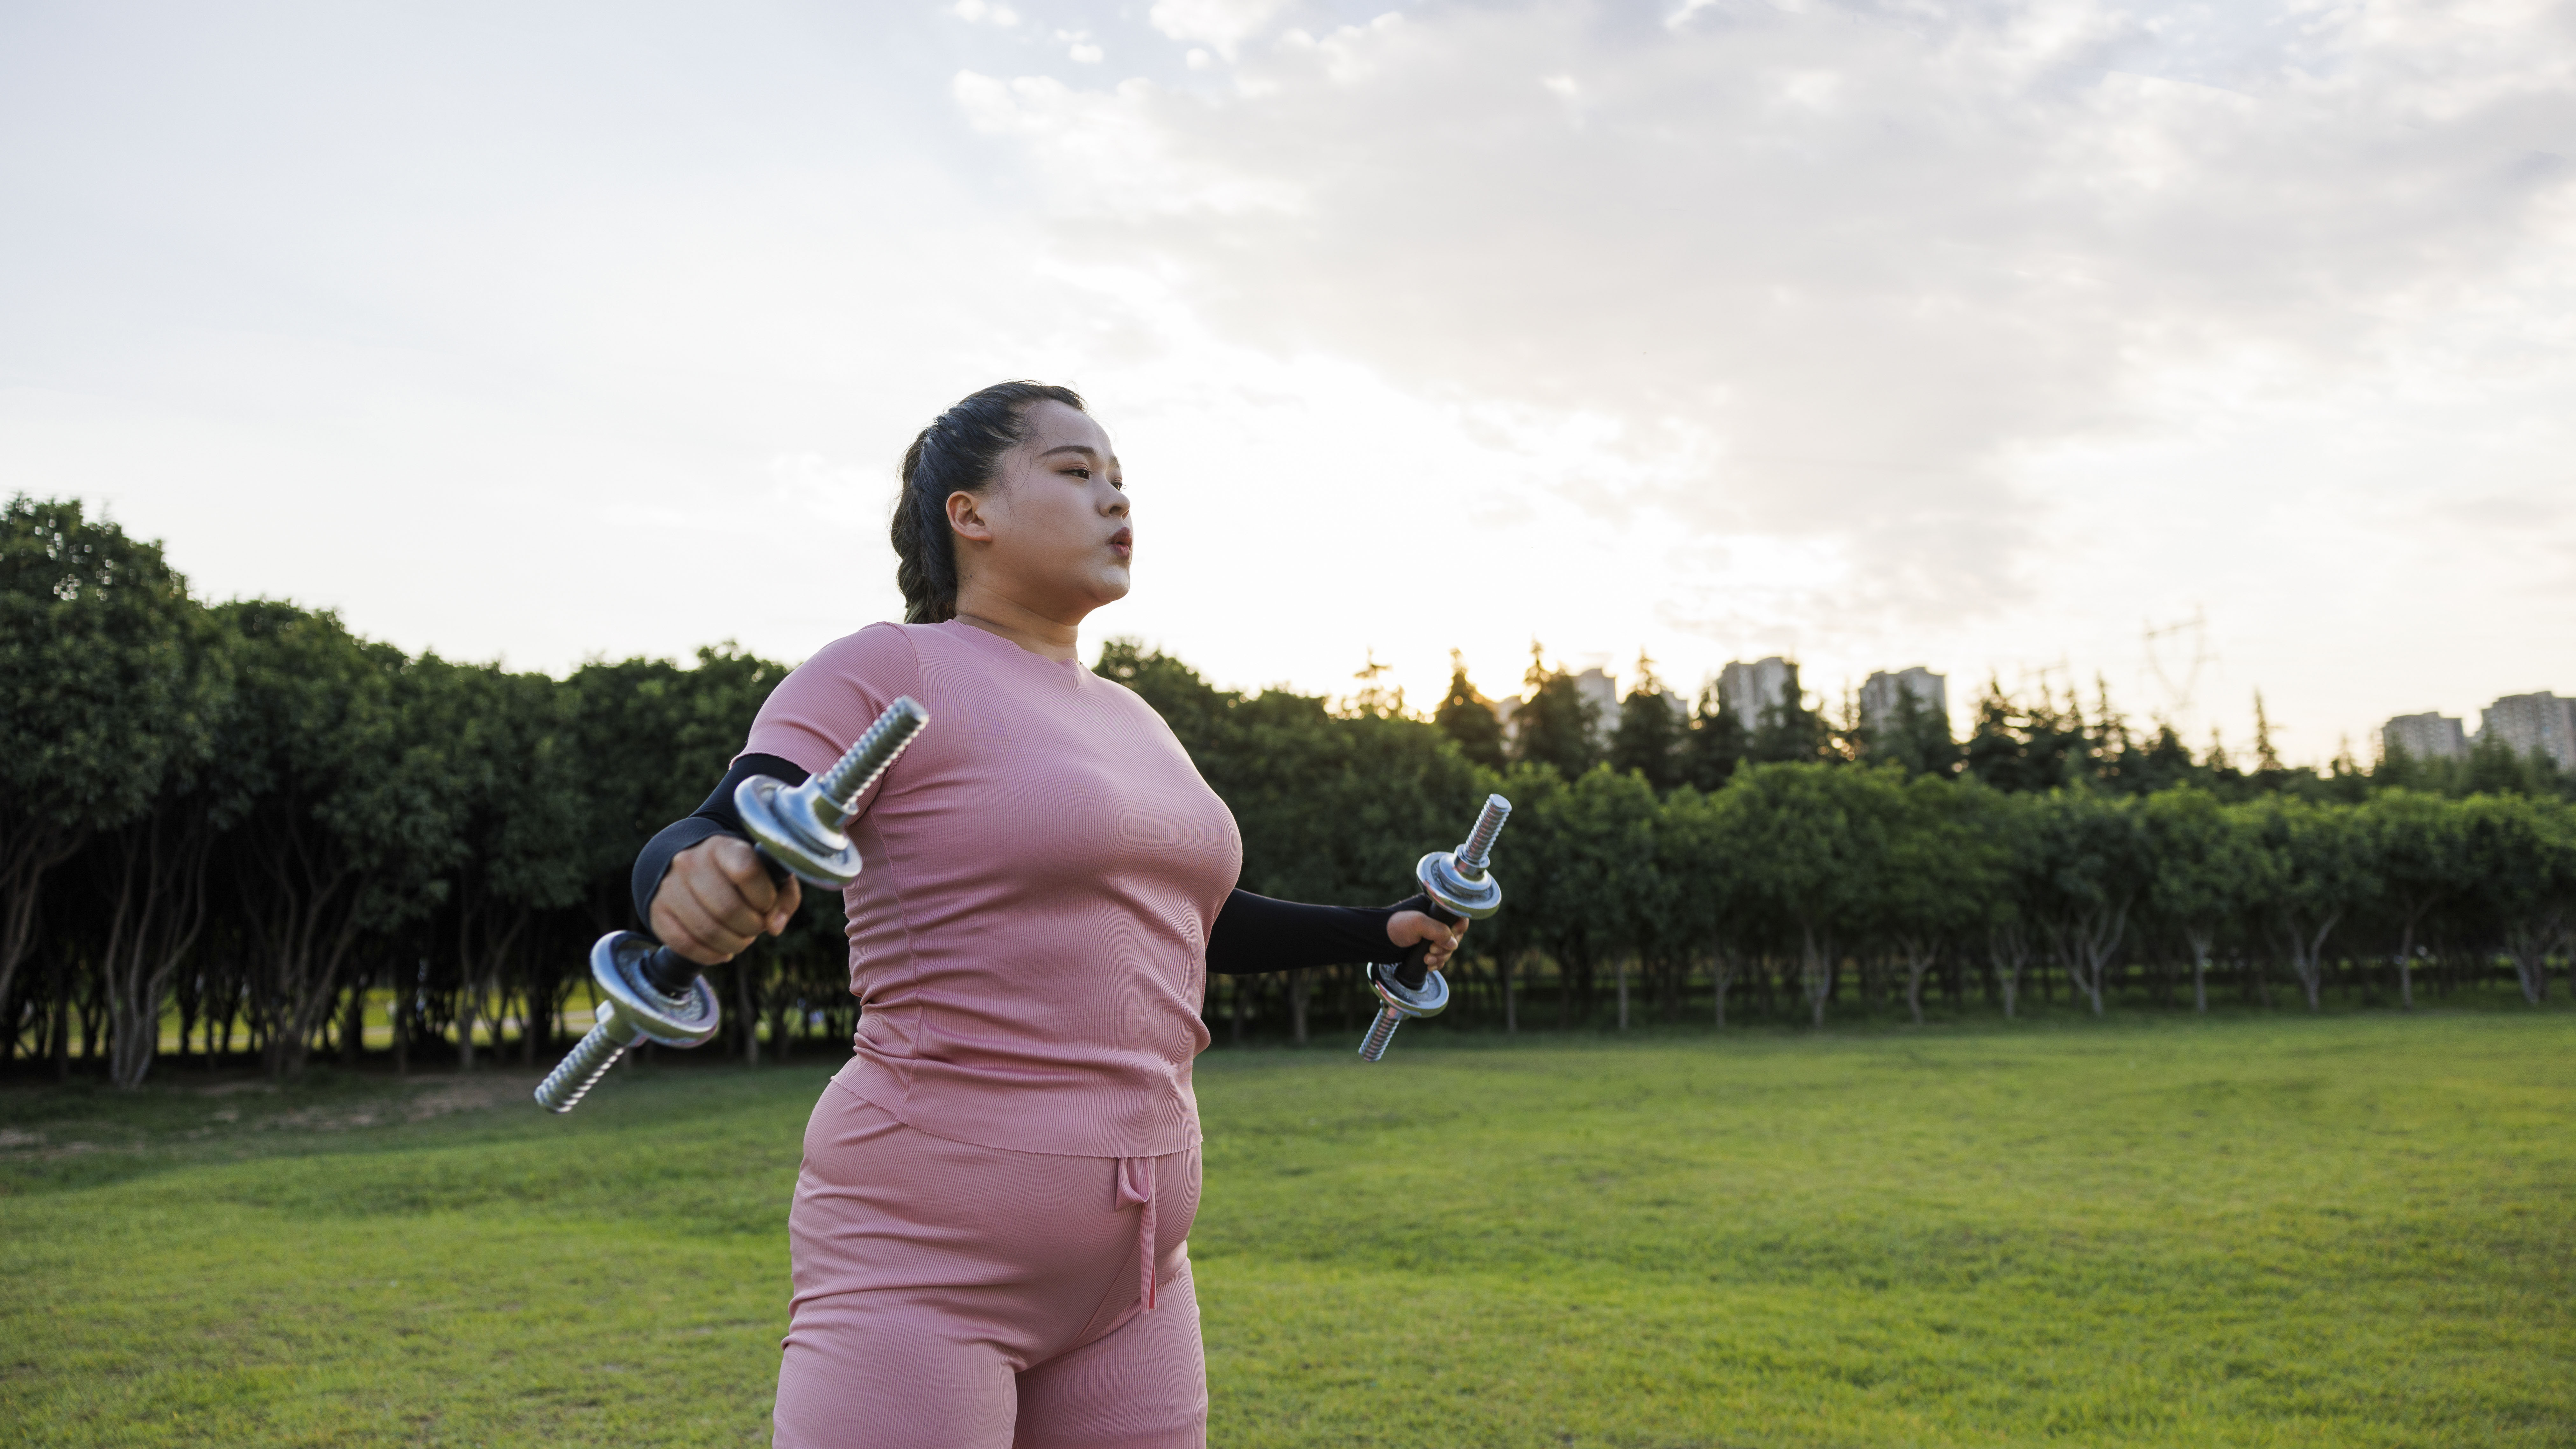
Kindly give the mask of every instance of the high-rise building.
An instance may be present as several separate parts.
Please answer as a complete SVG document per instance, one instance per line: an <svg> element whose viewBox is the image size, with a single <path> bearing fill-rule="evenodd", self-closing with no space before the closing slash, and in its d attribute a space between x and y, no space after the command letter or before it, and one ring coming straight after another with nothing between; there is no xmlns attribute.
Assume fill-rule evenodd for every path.
<svg viewBox="0 0 2576 1449"><path fill-rule="evenodd" d="M1863 727L1874 728L1897 717L1902 697L1911 695L1919 708L1932 717L1947 721L1946 677L1920 665L1893 672L1883 671L1871 673L1860 692L1859 701Z"/></svg>
<svg viewBox="0 0 2576 1449"><path fill-rule="evenodd" d="M2420 760L2465 758L2470 751L2462 719L2431 712L2418 714L2393 717L2382 726L2383 747L2392 754L2402 751L2408 758Z"/></svg>
<svg viewBox="0 0 2576 1449"><path fill-rule="evenodd" d="M2539 693L2503 697L2482 711L2477 740L2500 739L2515 755L2543 754L2564 769L2576 769L2576 699L2561 698L2545 690Z"/></svg>
<svg viewBox="0 0 2576 1449"><path fill-rule="evenodd" d="M1619 703L1614 680L1602 668L1586 668L1574 676L1576 687L1581 696L1595 707L1595 728L1605 734L1617 723Z"/></svg>
<svg viewBox="0 0 2576 1449"><path fill-rule="evenodd" d="M1742 728L1749 732L1759 728L1765 711L1781 708L1790 703L1788 696L1793 667L1782 657L1774 656L1752 662L1732 661L1726 665L1720 676L1721 694Z"/></svg>

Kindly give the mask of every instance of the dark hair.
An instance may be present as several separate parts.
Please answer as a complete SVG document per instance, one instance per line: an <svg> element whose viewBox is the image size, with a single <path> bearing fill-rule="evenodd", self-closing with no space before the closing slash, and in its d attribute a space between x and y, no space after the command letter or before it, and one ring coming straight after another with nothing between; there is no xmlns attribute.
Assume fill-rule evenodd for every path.
<svg viewBox="0 0 2576 1449"><path fill-rule="evenodd" d="M1014 380L985 387L954 404L918 434L903 456L900 472L903 487L892 518L891 540L898 555L897 582L906 600L906 623L937 623L955 618L958 580L946 501L954 492L980 493L992 482L1001 454L1027 438L1026 410L1040 401L1053 401L1087 412L1083 398L1068 387Z"/></svg>

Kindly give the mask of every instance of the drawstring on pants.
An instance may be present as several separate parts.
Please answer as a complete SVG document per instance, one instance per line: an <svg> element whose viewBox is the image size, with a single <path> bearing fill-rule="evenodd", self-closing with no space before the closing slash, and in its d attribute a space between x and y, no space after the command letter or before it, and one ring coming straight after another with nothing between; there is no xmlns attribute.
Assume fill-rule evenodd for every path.
<svg viewBox="0 0 2576 1449"><path fill-rule="evenodd" d="M1151 1312L1156 1308L1156 1216L1154 1203L1155 1159L1151 1157L1123 1157L1118 1160L1119 1167L1116 1206L1121 1209L1132 1204L1140 1207L1138 1234L1139 1290L1142 1311Z"/></svg>

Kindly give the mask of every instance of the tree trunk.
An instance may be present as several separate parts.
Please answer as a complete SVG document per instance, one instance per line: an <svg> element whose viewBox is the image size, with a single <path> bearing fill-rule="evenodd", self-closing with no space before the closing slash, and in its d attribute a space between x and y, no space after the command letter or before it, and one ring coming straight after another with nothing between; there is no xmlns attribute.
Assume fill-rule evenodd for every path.
<svg viewBox="0 0 2576 1449"><path fill-rule="evenodd" d="M1311 972L1301 967L1288 973L1287 990L1293 1044L1301 1048L1308 1043L1308 1010L1311 993Z"/></svg>
<svg viewBox="0 0 2576 1449"><path fill-rule="evenodd" d="M2411 971L2415 917L2411 915L2406 919L2401 935L2401 946L2397 958L2401 1003L2401 1010L2411 1012L2413 1006L2411 982Z"/></svg>
<svg viewBox="0 0 2576 1449"><path fill-rule="evenodd" d="M373 976L373 970L360 970L349 984L347 1002L341 1022L340 1060L344 1067L354 1068L361 1064L364 1052L366 1004Z"/></svg>
<svg viewBox="0 0 2576 1449"><path fill-rule="evenodd" d="M1830 940L1820 943L1813 927L1802 927L1800 967L1802 990L1811 1012L1811 1025L1818 1030L1823 1026L1826 1004L1835 985L1835 966Z"/></svg>
<svg viewBox="0 0 2576 1449"><path fill-rule="evenodd" d="M790 1060L790 1036L788 1020L789 1003L787 990L783 988L771 993L768 1014L771 1052L776 1061L782 1065ZM801 1005L797 1014L802 1019Z"/></svg>
<svg viewBox="0 0 2576 1449"><path fill-rule="evenodd" d="M459 1071L470 1072L474 1069L476 1020L479 1004L479 992L472 983L460 984L455 1015L459 1046Z"/></svg>
<svg viewBox="0 0 2576 1449"><path fill-rule="evenodd" d="M70 1075L70 1049L71 1015L70 986L63 957L58 950L49 954L49 970L52 1010L49 1050L53 1061L55 1078L59 1082L67 1082Z"/></svg>
<svg viewBox="0 0 2576 1449"><path fill-rule="evenodd" d="M2209 957L2209 949L2214 933L2204 929L2187 929L2186 938L2192 952L2192 987L2195 1014L2205 1015L2207 1011L2206 977Z"/></svg>
<svg viewBox="0 0 2576 1449"><path fill-rule="evenodd" d="M395 973L394 993L389 1008L389 1017L394 1068L398 1078L408 1076L408 1060L413 1028L414 983L403 978L407 974L397 969Z"/></svg>
<svg viewBox="0 0 2576 1449"><path fill-rule="evenodd" d="M1617 1030L1623 1034L1630 1029L1630 957L1624 953L1617 958L1614 965L1617 1019Z"/></svg>
<svg viewBox="0 0 2576 1449"><path fill-rule="evenodd" d="M1506 1036L1517 1035L1517 978L1514 968L1518 954L1512 953L1496 957L1496 965L1501 987Z"/></svg>
<svg viewBox="0 0 2576 1449"><path fill-rule="evenodd" d="M2022 974L2027 965L2029 950L2027 936L2019 924L1993 927L1989 933L1990 960L2004 1015L2010 1020L2016 1016Z"/></svg>
<svg viewBox="0 0 2576 1449"><path fill-rule="evenodd" d="M19 969L31 954L43 897L41 888L45 874L75 854L87 842L88 831L74 827L48 826L20 818L7 820L0 836L8 845L0 854L0 1005L11 1001Z"/></svg>
<svg viewBox="0 0 2576 1449"><path fill-rule="evenodd" d="M1897 942L1906 975L1906 1001L1914 1024L1920 1026L1924 1021L1921 998L1923 980L1938 962L1939 946L1934 937L1904 937Z"/></svg>

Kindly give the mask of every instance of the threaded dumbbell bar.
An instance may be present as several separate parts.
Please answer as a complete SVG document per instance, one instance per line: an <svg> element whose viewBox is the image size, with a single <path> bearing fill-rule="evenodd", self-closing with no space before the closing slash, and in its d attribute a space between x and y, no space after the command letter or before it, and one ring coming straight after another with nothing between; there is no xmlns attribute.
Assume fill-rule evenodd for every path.
<svg viewBox="0 0 2576 1449"><path fill-rule="evenodd" d="M700 1046L718 1031L720 1005L696 964L638 933L620 931L603 936L591 950L591 968L604 1015L534 1092L537 1103L558 1114L570 1111L630 1046L645 1040L682 1048ZM779 878L791 875L822 888L843 889L861 874L861 854L844 832L859 796L892 764L928 720L927 711L907 695L896 699L827 772L791 787L774 778L754 775L737 786L733 802L756 849Z"/></svg>
<svg viewBox="0 0 2576 1449"><path fill-rule="evenodd" d="M1427 853L1417 865L1416 880L1432 904L1427 913L1446 926L1462 919L1483 919L1497 912L1502 899L1499 883L1488 872L1490 849L1512 808L1505 796L1490 794L1467 840L1453 851ZM1411 946L1399 963L1368 965L1367 980L1382 1004L1358 1051L1369 1062L1379 1061L1397 1029L1406 1019L1433 1016L1444 1010L1451 994L1443 976L1428 969L1428 941Z"/></svg>

